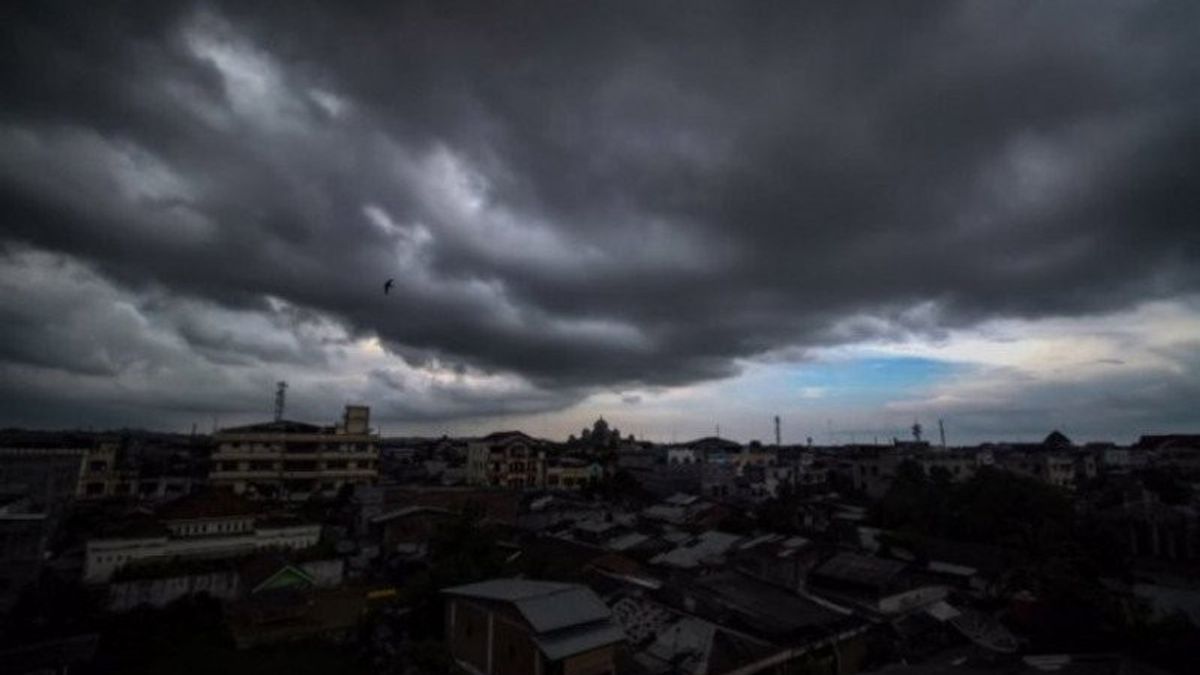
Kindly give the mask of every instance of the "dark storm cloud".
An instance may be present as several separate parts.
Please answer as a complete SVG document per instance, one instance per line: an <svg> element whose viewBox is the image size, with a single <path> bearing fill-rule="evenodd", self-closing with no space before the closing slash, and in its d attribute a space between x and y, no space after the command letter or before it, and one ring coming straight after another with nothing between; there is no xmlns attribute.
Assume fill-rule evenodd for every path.
<svg viewBox="0 0 1200 675"><path fill-rule="evenodd" d="M182 358L191 352L216 362L319 363L334 344L286 338L278 303L349 326L340 340L372 335L411 364L518 374L533 384L522 394L451 389L408 412L428 415L550 408L577 400L588 388L679 384L731 374L739 359L900 332L933 332L990 318L1087 314L1190 293L1200 287L1200 177L1195 150L1200 139L1200 12L1186 3L976 3L905 6L612 3L297 5L151 3L106 11L90 5L40 3L13 10L4 24L0 103L0 234L6 241L80 260L169 326ZM44 349L40 322L57 310L48 302L39 308L5 306L19 323L0 344L4 360L97 373L128 367L120 354ZM262 314L271 339L185 317L190 301L232 317ZM404 385L380 370L369 385L403 395ZM135 344L135 336L109 335L110 343ZM390 296L379 291L387 277L397 278Z"/></svg>

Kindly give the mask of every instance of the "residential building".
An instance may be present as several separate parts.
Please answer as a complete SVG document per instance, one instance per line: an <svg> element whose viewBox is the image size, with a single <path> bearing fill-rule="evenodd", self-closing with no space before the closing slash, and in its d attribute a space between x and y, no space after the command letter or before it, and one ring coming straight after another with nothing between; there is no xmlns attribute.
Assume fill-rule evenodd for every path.
<svg viewBox="0 0 1200 675"><path fill-rule="evenodd" d="M0 448L0 494L27 496L34 507L54 510L69 503L75 496L84 471L86 450L81 449L17 448Z"/></svg>
<svg viewBox="0 0 1200 675"><path fill-rule="evenodd" d="M302 566L264 560L262 564L242 571L243 596L228 605L226 614L229 631L237 648L244 649L302 641L319 640L336 643L346 642L355 635L368 606L368 589L352 587L333 588Z"/></svg>
<svg viewBox="0 0 1200 675"><path fill-rule="evenodd" d="M791 673L857 673L867 661L871 622L834 603L788 590L734 571L722 571L664 584L661 590L647 592L633 585L606 594L618 620L628 635L633 660L642 672L664 675L681 672L714 674Z"/></svg>
<svg viewBox="0 0 1200 675"><path fill-rule="evenodd" d="M357 532L365 535L375 529L371 519L411 507L419 506L445 510L457 514L473 508L481 512L488 521L506 525L517 524L521 494L512 491L486 488L423 486L361 486L355 490L354 501L358 507Z"/></svg>
<svg viewBox="0 0 1200 675"><path fill-rule="evenodd" d="M469 485L502 487L521 489L545 486L546 479L546 453L543 443L521 432L512 431L493 433L468 445L467 480Z"/></svg>
<svg viewBox="0 0 1200 675"><path fill-rule="evenodd" d="M928 450L917 455L915 459L922 468L926 475L932 475L935 470L942 470L953 481L964 481L970 479L982 467L994 465L994 458L990 450L984 449L976 450L957 449L953 450Z"/></svg>
<svg viewBox="0 0 1200 675"><path fill-rule="evenodd" d="M344 580L345 565L343 559L335 557L314 557L303 552L290 556L275 551L252 554L239 558L194 559L180 561L169 559L152 560L128 565L115 574L108 588L108 610L113 611L127 611L141 606L161 608L181 598L203 593L220 600L233 601L267 588L274 588L279 579L301 577L309 587L330 588L340 586Z"/></svg>
<svg viewBox="0 0 1200 675"><path fill-rule="evenodd" d="M324 427L285 420L225 429L216 434L209 478L213 486L231 488L235 493L253 496L303 500L315 495L333 496L346 485L374 484L378 481L379 436L369 428L369 407L348 405L340 424Z"/></svg>
<svg viewBox="0 0 1200 675"><path fill-rule="evenodd" d="M1134 448L1138 450L1149 451L1155 466L1169 467L1189 472L1200 471L1200 434L1169 434L1167 435L1147 435L1140 437Z"/></svg>
<svg viewBox="0 0 1200 675"><path fill-rule="evenodd" d="M848 474L854 488L874 499L881 498L891 486L902 458L901 453L894 447L863 446L852 450L850 455L842 461L842 470Z"/></svg>
<svg viewBox="0 0 1200 675"><path fill-rule="evenodd" d="M998 466L1012 473L1065 489L1073 488L1076 484L1076 459L1069 452L1053 452L1040 449L1029 450L1018 449L1003 453L996 458Z"/></svg>
<svg viewBox="0 0 1200 675"><path fill-rule="evenodd" d="M600 479L604 472L598 463L574 457L559 457L548 460L545 470L545 487L549 489L566 490L575 490L580 489Z"/></svg>
<svg viewBox="0 0 1200 675"><path fill-rule="evenodd" d="M558 673L565 675L610 675L616 672L615 648L626 639L624 633L612 619L611 611L595 593L584 585L522 579L496 579L488 581L445 589L445 615L447 643L457 672L493 675L534 675Z"/></svg>
<svg viewBox="0 0 1200 675"><path fill-rule="evenodd" d="M110 580L115 572L132 563L141 561L228 558L243 556L264 549L304 549L316 545L320 539L321 525L285 517L270 517L260 512L257 505L228 491L211 490L186 496L164 505L154 516L135 517L117 524L113 532L88 539L86 546L84 577L85 583L104 583Z"/></svg>
<svg viewBox="0 0 1200 675"><path fill-rule="evenodd" d="M47 512L32 508L31 499L22 497L0 505L0 611L7 611L16 600L24 587L37 579L44 557L47 541L52 530L52 521Z"/></svg>
<svg viewBox="0 0 1200 675"><path fill-rule="evenodd" d="M681 492L700 492L703 485L702 479L704 471L703 452L688 448L630 448L617 453L617 467L619 471L625 471L636 480L647 491L655 496L662 497Z"/></svg>
<svg viewBox="0 0 1200 675"><path fill-rule="evenodd" d="M120 454L119 444L112 442L103 442L85 451L82 474L79 479L77 498L85 500L118 497L130 497L136 495L137 471L126 465L119 464Z"/></svg>

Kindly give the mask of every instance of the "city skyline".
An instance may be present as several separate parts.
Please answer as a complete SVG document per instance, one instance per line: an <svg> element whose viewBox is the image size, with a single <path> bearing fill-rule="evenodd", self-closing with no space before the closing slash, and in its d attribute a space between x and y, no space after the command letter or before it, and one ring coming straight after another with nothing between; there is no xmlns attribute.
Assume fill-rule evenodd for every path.
<svg viewBox="0 0 1200 675"><path fill-rule="evenodd" d="M0 426L186 429L268 420L276 380L289 381L289 417L325 423L346 403L365 403L388 435L466 435L509 428L561 439L603 414L625 432L658 441L713 435L768 442L779 414L786 443L889 440L918 420L930 431L944 418L951 444L1038 439L1057 428L1075 440L1132 441L1142 434L1196 431L1200 423L1200 173L1193 150L1200 135L1200 51L1195 6L1074 3L1022 5L971 3L866 9L838 3L772 8L682 5L482 8L466 13L404 4L367 13L329 6L283 12L218 3L159 3L121 13L98 7L25 7L1 29L13 55L4 65L0 141Z"/></svg>

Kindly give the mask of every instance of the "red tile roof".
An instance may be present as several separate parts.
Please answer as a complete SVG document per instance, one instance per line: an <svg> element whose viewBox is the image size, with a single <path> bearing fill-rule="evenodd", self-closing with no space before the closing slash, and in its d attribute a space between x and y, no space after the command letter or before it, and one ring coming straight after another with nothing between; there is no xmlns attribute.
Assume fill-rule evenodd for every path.
<svg viewBox="0 0 1200 675"><path fill-rule="evenodd" d="M157 514L162 520L182 520L224 518L255 515L260 511L254 503L229 491L213 489L186 495L167 504L160 509Z"/></svg>

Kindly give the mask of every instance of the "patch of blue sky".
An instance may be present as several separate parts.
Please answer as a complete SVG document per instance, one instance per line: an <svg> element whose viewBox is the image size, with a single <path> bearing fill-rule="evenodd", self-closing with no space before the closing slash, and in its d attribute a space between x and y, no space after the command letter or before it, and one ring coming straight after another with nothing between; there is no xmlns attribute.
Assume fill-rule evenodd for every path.
<svg viewBox="0 0 1200 675"><path fill-rule="evenodd" d="M867 405L881 403L898 398L963 373L971 368L970 364L917 357L895 356L852 357L796 363L780 363L762 364L736 380L737 395L760 400L805 400L811 405L821 403Z"/></svg>

